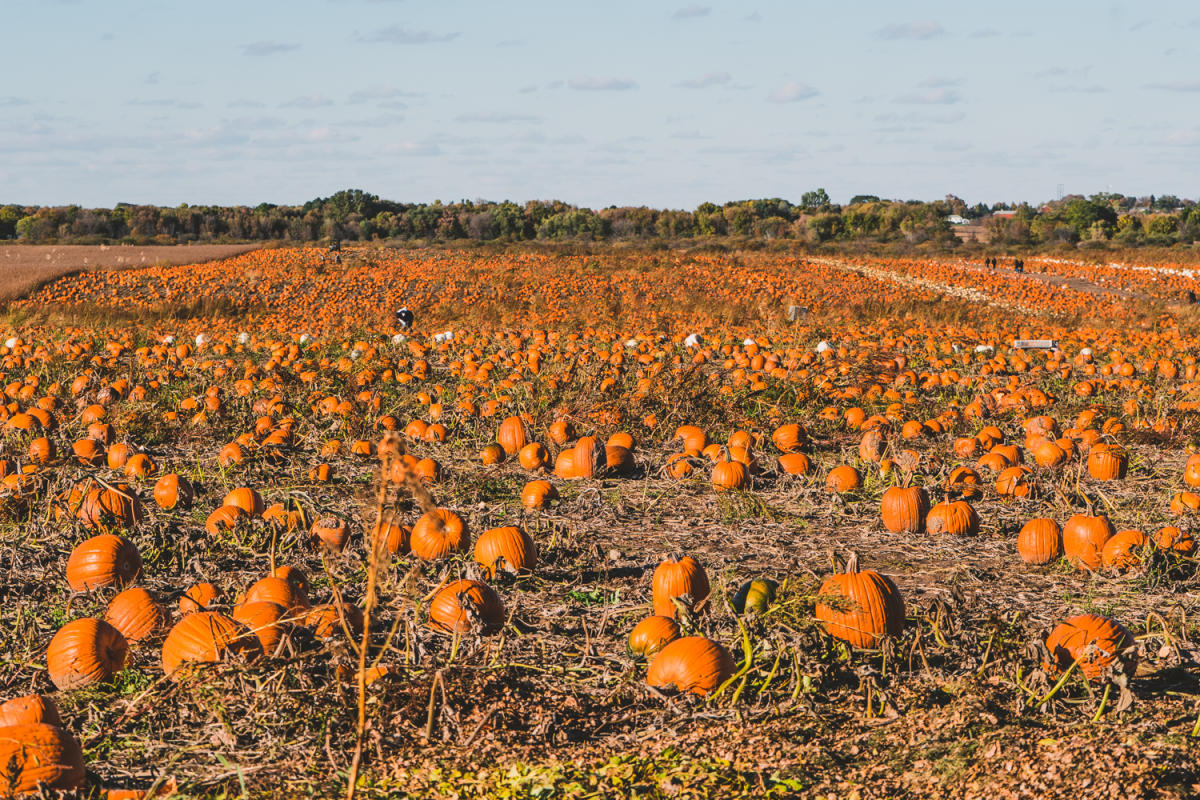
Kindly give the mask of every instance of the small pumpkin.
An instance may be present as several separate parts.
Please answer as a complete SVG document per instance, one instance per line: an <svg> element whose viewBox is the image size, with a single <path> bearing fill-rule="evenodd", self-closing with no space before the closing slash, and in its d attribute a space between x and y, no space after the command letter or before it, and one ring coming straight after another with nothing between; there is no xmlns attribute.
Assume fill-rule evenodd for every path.
<svg viewBox="0 0 1200 800"><path fill-rule="evenodd" d="M455 552L463 552L469 543L469 534L465 521L451 509L439 508L423 515L413 527L410 539L410 548L412 553L423 560L437 560Z"/></svg>
<svg viewBox="0 0 1200 800"><path fill-rule="evenodd" d="M1043 665L1053 675L1068 668L1077 660L1079 668L1088 680L1098 680L1111 665L1131 676L1136 669L1137 659L1136 652L1131 650L1136 641L1125 627L1115 620L1097 614L1083 614L1070 617L1055 628L1047 638L1045 644L1053 663Z"/></svg>
<svg viewBox="0 0 1200 800"><path fill-rule="evenodd" d="M969 503L960 500L939 503L932 507L926 517L926 531L933 535L947 534L954 535L976 535L979 531L980 520L975 510Z"/></svg>
<svg viewBox="0 0 1200 800"><path fill-rule="evenodd" d="M532 509L545 508L548 503L559 498L557 490L549 481L541 480L537 480L528 482L523 488L521 494L521 504L526 508Z"/></svg>
<svg viewBox="0 0 1200 800"><path fill-rule="evenodd" d="M161 662L165 674L177 679L182 674L181 669L196 664L218 662L230 656L237 656L253 660L262 654L262 649L258 639L242 625L220 613L209 611L200 611L183 617L172 628L163 643L161 655Z"/></svg>
<svg viewBox="0 0 1200 800"><path fill-rule="evenodd" d="M121 633L129 645L134 645L151 636L164 626L167 620L166 609L154 594L148 590L140 587L131 587L118 594L109 602L104 619Z"/></svg>
<svg viewBox="0 0 1200 800"><path fill-rule="evenodd" d="M1105 543L1114 533L1113 527L1105 515L1090 516L1077 514L1071 517L1063 527L1062 532L1064 554L1071 563L1078 568L1094 571L1100 569L1102 562L1102 549Z"/></svg>
<svg viewBox="0 0 1200 800"><path fill-rule="evenodd" d="M310 541L315 545L331 552L343 552L348 542L350 535L349 527L346 521L338 517L332 516L326 516L315 521L310 531Z"/></svg>
<svg viewBox="0 0 1200 800"><path fill-rule="evenodd" d="M51 698L38 694L33 694L15 698L0 704L0 727L42 723L61 727L63 723L57 706Z"/></svg>
<svg viewBox="0 0 1200 800"><path fill-rule="evenodd" d="M896 486L888 489L882 497L881 510L882 521L887 529L893 533L919 533L923 528L929 509L928 495L924 487L902 487Z"/></svg>
<svg viewBox="0 0 1200 800"><path fill-rule="evenodd" d="M1149 540L1141 530L1122 530L1115 534L1106 541L1101 549L1101 559L1104 567L1118 573L1126 573L1142 565L1142 553L1149 545Z"/></svg>
<svg viewBox="0 0 1200 800"><path fill-rule="evenodd" d="M674 618L655 615L646 618L639 622L630 633L627 639L627 651L631 657L640 658L648 658L660 650L667 644L681 635L681 630Z"/></svg>
<svg viewBox="0 0 1200 800"><path fill-rule="evenodd" d="M862 475L855 467L848 465L839 465L830 470L825 481L826 488L839 494L844 494L856 491L862 486Z"/></svg>
<svg viewBox="0 0 1200 800"><path fill-rule="evenodd" d="M194 491L190 482L185 478L175 473L167 473L159 478L156 482L153 491L154 500L159 507L168 510L178 507L187 508L191 506L194 496Z"/></svg>
<svg viewBox="0 0 1200 800"><path fill-rule="evenodd" d="M1063 554L1061 529L1054 520L1047 518L1034 518L1025 523L1018 534L1017 543L1018 552L1025 563L1033 565L1043 565L1058 560Z"/></svg>
<svg viewBox="0 0 1200 800"><path fill-rule="evenodd" d="M123 586L137 579L142 570L142 561L136 545L124 538L113 534L101 534L87 539L74 548L67 562L66 578L73 592L83 592L110 585Z"/></svg>
<svg viewBox="0 0 1200 800"><path fill-rule="evenodd" d="M666 644L654 657L647 671L646 681L649 686L659 689L673 689L682 693L692 693L702 697L714 691L735 672L735 664L728 650L719 643L703 637L689 636L674 639Z"/></svg>
<svg viewBox="0 0 1200 800"><path fill-rule="evenodd" d="M742 614L752 611L760 615L766 612L770 605L775 599L778 585L774 580L763 578L759 578L745 581L739 588L731 600L731 605L738 614Z"/></svg>
<svg viewBox="0 0 1200 800"><path fill-rule="evenodd" d="M538 555L537 547L530 536L521 528L512 526L489 529L479 536L474 546L474 559L482 566L487 577L493 579L498 571L514 573L530 571L536 566Z"/></svg>
<svg viewBox="0 0 1200 800"><path fill-rule="evenodd" d="M46 654L46 662L51 680L60 690L74 689L108 680L124 666L128 646L126 640L118 630L105 621L92 618L82 618L66 623L52 638Z"/></svg>
<svg viewBox="0 0 1200 800"><path fill-rule="evenodd" d="M179 599L178 603L181 614L186 615L202 611L223 598L223 594L214 584L207 582L201 582L190 587Z"/></svg>
<svg viewBox="0 0 1200 800"><path fill-rule="evenodd" d="M1125 477L1128 466L1128 456L1125 450L1118 445L1104 444L1096 444L1088 451L1087 466L1089 474L1097 480L1104 481L1118 480Z"/></svg>
<svg viewBox="0 0 1200 800"><path fill-rule="evenodd" d="M435 631L463 633L474 632L485 634L499 630L505 619L503 604L498 594L488 585L479 581L461 579L452 582L439 590L430 603L429 612L429 624Z"/></svg>
<svg viewBox="0 0 1200 800"><path fill-rule="evenodd" d="M702 565L691 556L669 555L655 569L652 580L652 596L655 615L676 618L678 610L674 602L679 598L688 598L694 610L701 611L706 610L711 592L708 577Z"/></svg>

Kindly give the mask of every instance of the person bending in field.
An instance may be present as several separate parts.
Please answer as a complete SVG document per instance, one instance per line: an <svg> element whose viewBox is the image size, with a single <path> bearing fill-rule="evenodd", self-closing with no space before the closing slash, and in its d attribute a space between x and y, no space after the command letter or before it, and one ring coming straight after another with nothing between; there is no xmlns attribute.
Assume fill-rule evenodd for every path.
<svg viewBox="0 0 1200 800"><path fill-rule="evenodd" d="M414 321L414 315L407 307L403 307L395 312L395 318L397 323L401 330L406 331L410 330Z"/></svg>

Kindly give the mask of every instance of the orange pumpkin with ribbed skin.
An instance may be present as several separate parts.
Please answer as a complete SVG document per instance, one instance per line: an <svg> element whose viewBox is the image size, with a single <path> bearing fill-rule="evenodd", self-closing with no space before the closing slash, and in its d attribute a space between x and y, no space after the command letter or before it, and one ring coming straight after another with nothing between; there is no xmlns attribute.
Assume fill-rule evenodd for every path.
<svg viewBox="0 0 1200 800"><path fill-rule="evenodd" d="M496 465L502 463L506 459L506 454L502 447L497 443L493 443L484 447L481 451L480 455L481 463L486 466Z"/></svg>
<svg viewBox="0 0 1200 800"><path fill-rule="evenodd" d="M310 604L307 592L296 584L282 577L268 576L258 580L247 590L241 601L242 605L259 602L268 602L278 604L288 610L309 608Z"/></svg>
<svg viewBox="0 0 1200 800"><path fill-rule="evenodd" d="M1128 457L1124 449L1116 445L1102 444L1096 444L1088 451L1087 467L1089 474L1097 480L1104 481L1117 480L1125 477L1128 465Z"/></svg>
<svg viewBox="0 0 1200 800"><path fill-rule="evenodd" d="M190 587L179 599L178 605L181 614L186 615L202 611L223 597L222 593L213 583L201 582Z"/></svg>
<svg viewBox="0 0 1200 800"><path fill-rule="evenodd" d="M512 416L505 419L501 424L498 431L497 440L508 456L516 455L529 441L524 421L519 416Z"/></svg>
<svg viewBox="0 0 1200 800"><path fill-rule="evenodd" d="M101 534L85 540L75 547L67 561L66 578L73 592L83 592L100 587L113 585L122 586L135 580L141 574L142 561L136 545L120 536L109 534Z"/></svg>
<svg viewBox="0 0 1200 800"><path fill-rule="evenodd" d="M612 476L627 477L634 471L635 464L631 450L621 445L610 444L605 446L605 473Z"/></svg>
<svg viewBox="0 0 1200 800"><path fill-rule="evenodd" d="M328 603L312 607L305 612L301 625L312 631L318 639L327 639L346 635L347 627L351 635L356 637L361 634L364 622L361 610L356 605L344 603Z"/></svg>
<svg viewBox="0 0 1200 800"><path fill-rule="evenodd" d="M127 484L118 483L109 488L100 488L94 487L87 491L77 511L77 517L89 528L96 528L113 524L125 527L131 527L140 523L144 518L144 510L139 500Z"/></svg>
<svg viewBox="0 0 1200 800"><path fill-rule="evenodd" d="M411 528L387 514L380 524L377 536L382 537L387 552L392 555L407 554L410 550Z"/></svg>
<svg viewBox="0 0 1200 800"><path fill-rule="evenodd" d="M31 723L0 727L0 797L13 797L41 794L41 790L80 790L85 786L86 776L81 747L73 735L59 726L42 723Z"/></svg>
<svg viewBox="0 0 1200 800"><path fill-rule="evenodd" d="M103 445L95 440L91 439L84 439L76 441L72 445L72 451L78 461L83 464L89 466L101 466L105 461L105 453Z"/></svg>
<svg viewBox="0 0 1200 800"><path fill-rule="evenodd" d="M63 723L57 706L52 699L39 694L33 694L15 698L0 704L0 727L41 723L61 727Z"/></svg>
<svg viewBox="0 0 1200 800"><path fill-rule="evenodd" d="M727 461L714 464L711 475L711 481L714 489L719 491L742 490L746 488L749 482L749 471L745 464L737 461Z"/></svg>
<svg viewBox="0 0 1200 800"><path fill-rule="evenodd" d="M1076 514L1071 517L1063 527L1062 532L1064 553L1069 561L1079 569L1098 570L1102 564L1101 552L1105 543L1115 532L1106 515L1090 516Z"/></svg>
<svg viewBox="0 0 1200 800"><path fill-rule="evenodd" d="M1185 483L1189 486L1196 488L1200 488L1200 452L1191 456L1186 460L1183 476Z"/></svg>
<svg viewBox="0 0 1200 800"><path fill-rule="evenodd" d="M536 480L528 483L523 487L521 495L521 502L523 506L530 509L543 508L551 501L558 498L558 493L555 487L547 481L541 480Z"/></svg>
<svg viewBox="0 0 1200 800"><path fill-rule="evenodd" d="M1137 656L1135 651L1125 652L1135 644L1135 640L1128 630L1116 620L1095 614L1083 614L1071 617L1056 627L1047 638L1045 644L1054 663L1042 665L1053 675L1067 669L1078 659L1078 668L1088 680L1097 680L1111 664L1131 675L1136 670Z"/></svg>
<svg viewBox="0 0 1200 800"><path fill-rule="evenodd" d="M576 477L588 479L600 477L604 474L606 462L606 452L595 436L584 436L579 439L573 449L572 463Z"/></svg>
<svg viewBox="0 0 1200 800"><path fill-rule="evenodd" d="M166 610L152 592L140 587L131 587L118 594L109 602L104 619L122 634L129 645L134 645L156 633L166 623L167 615Z"/></svg>
<svg viewBox="0 0 1200 800"><path fill-rule="evenodd" d="M46 663L51 681L61 690L74 689L108 680L124 666L128 646L126 640L117 629L105 621L91 618L83 618L66 623L52 638L46 654Z"/></svg>
<svg viewBox="0 0 1200 800"><path fill-rule="evenodd" d="M620 447L631 452L636 448L636 441L631 433L620 431L611 435L606 442L606 447Z"/></svg>
<svg viewBox="0 0 1200 800"><path fill-rule="evenodd" d="M980 485L981 479L978 473L969 467L961 466L952 470L945 483L945 488L949 494L961 496L966 499L977 497L983 492Z"/></svg>
<svg viewBox="0 0 1200 800"><path fill-rule="evenodd" d="M187 479L175 473L167 473L156 481L153 492L154 500L159 507L168 510L178 507L190 508L194 497L194 489Z"/></svg>
<svg viewBox="0 0 1200 800"><path fill-rule="evenodd" d="M680 636L681 630L678 624L673 618L664 616L654 615L644 619L635 626L629 635L627 641L627 650L631 657L647 658L660 650L667 644Z"/></svg>
<svg viewBox="0 0 1200 800"><path fill-rule="evenodd" d="M548 430L548 437L550 441L559 446L562 446L575 437L576 433L573 424L569 421L564 419L560 419L552 423Z"/></svg>
<svg viewBox="0 0 1200 800"><path fill-rule="evenodd" d="M186 615L173 626L163 643L161 655L161 663L165 674L177 680L186 665L218 662L231 655L252 659L261 655L262 649L258 639L243 626L225 615L208 610Z"/></svg>
<svg viewBox="0 0 1200 800"><path fill-rule="evenodd" d="M926 516L929 510L928 494L923 487L891 487L883 494L881 506L881 517L886 528L893 533L919 533L923 529Z"/></svg>
<svg viewBox="0 0 1200 800"><path fill-rule="evenodd" d="M230 491L223 500L222 505L239 507L252 516L261 516L265 510L265 504L261 495L254 489L247 487L241 487Z"/></svg>
<svg viewBox="0 0 1200 800"><path fill-rule="evenodd" d="M243 509L237 506L225 505L218 508L208 515L205 522L205 529L209 536L217 536L223 531L233 529L242 519L248 519L250 515Z"/></svg>
<svg viewBox="0 0 1200 800"><path fill-rule="evenodd" d="M1062 536L1060 528L1054 520L1047 518L1034 518L1025 523L1018 534L1017 551L1025 563L1033 565L1043 565L1058 560L1062 555Z"/></svg>
<svg viewBox="0 0 1200 800"><path fill-rule="evenodd" d="M683 693L692 693L703 697L714 691L735 673L735 664L731 655L721 644L703 637L693 636L673 639L656 654L647 671L646 681L648 685L661 690L671 688Z"/></svg>
<svg viewBox="0 0 1200 800"><path fill-rule="evenodd" d="M807 456L802 453L787 453L780 456L778 460L779 469L783 472L790 475L807 475L811 469L811 463Z"/></svg>
<svg viewBox="0 0 1200 800"><path fill-rule="evenodd" d="M926 517L926 531L930 534L973 535L979 533L979 518L973 507L964 501L941 502L932 507Z"/></svg>
<svg viewBox="0 0 1200 800"><path fill-rule="evenodd" d="M678 597L690 596L694 610L702 611L707 608L710 594L710 584L703 566L690 556L669 556L655 568L652 581L652 595L655 615L676 618L678 610L673 600Z"/></svg>
<svg viewBox="0 0 1200 800"><path fill-rule="evenodd" d="M849 465L839 465L830 470L826 477L825 486L830 490L842 494L857 491L862 485L862 477L857 469Z"/></svg>
<svg viewBox="0 0 1200 800"><path fill-rule="evenodd" d="M953 451L957 457L965 459L975 457L978 453L980 449L979 442L975 437L962 437L955 440L953 447Z"/></svg>
<svg viewBox="0 0 1200 800"><path fill-rule="evenodd" d="M345 520L332 516L326 516L315 521L310 531L310 540L314 546L320 547L332 552L343 552L348 542L350 535L349 527Z"/></svg>
<svg viewBox="0 0 1200 800"><path fill-rule="evenodd" d="M804 447L808 440L807 432L798 424L792 423L780 426L772 432L772 442L783 453L797 452Z"/></svg>
<svg viewBox="0 0 1200 800"><path fill-rule="evenodd" d="M144 479L149 477L157 472L157 466L149 456L143 453L136 453L129 457L124 465L124 471L127 477L131 479Z"/></svg>
<svg viewBox="0 0 1200 800"><path fill-rule="evenodd" d="M265 655L270 655L274 653L286 631L285 626L280 622L291 613L283 606L277 603L266 601L243 602L233 611L232 619L244 626L257 639Z"/></svg>
<svg viewBox="0 0 1200 800"><path fill-rule="evenodd" d="M1124 530L1116 533L1105 542L1101 550L1102 565L1107 569L1120 573L1128 572L1142 565L1141 553L1149 544L1148 538L1139 530Z"/></svg>
<svg viewBox="0 0 1200 800"><path fill-rule="evenodd" d="M904 602L895 584L887 577L872 570L857 571L857 555L851 555L844 573L834 574L824 581L820 590L820 596L842 599L837 607L819 601L815 608L816 617L824 626L828 634L855 647L874 648L887 636L895 636L902 632L905 624Z"/></svg>
<svg viewBox="0 0 1200 800"><path fill-rule="evenodd" d="M504 624L505 614L503 604L498 594L487 584L475 580L460 579L450 583L438 591L431 602L429 609L429 626L441 632L478 633L484 634L496 632Z"/></svg>
<svg viewBox="0 0 1200 800"><path fill-rule="evenodd" d="M560 452L557 457L555 463L554 472L557 477L564 479L573 479L581 476L577 474L575 467L575 454L573 449L567 449Z"/></svg>
<svg viewBox="0 0 1200 800"><path fill-rule="evenodd" d="M1012 466L1003 470L998 474L996 482L996 490L999 495L1008 497L1029 498L1035 494L1034 485L1030 480L1031 472L1028 467L1020 466Z"/></svg>
<svg viewBox="0 0 1200 800"><path fill-rule="evenodd" d="M482 566L487 577L494 578L497 572L515 573L532 570L536 566L538 553L536 545L530 536L519 527L506 526L488 530L479 536L474 546L474 559Z"/></svg>
<svg viewBox="0 0 1200 800"><path fill-rule="evenodd" d="M672 438L672 441L678 439L682 441L682 445L685 451L690 455L697 455L707 446L708 442L706 433L698 427L693 425L684 425L677 428Z"/></svg>
<svg viewBox="0 0 1200 800"><path fill-rule="evenodd" d="M1154 541L1156 546L1160 551L1177 556L1190 557L1194 555L1196 548L1195 542L1191 533L1174 526L1164 526L1155 535Z"/></svg>
<svg viewBox="0 0 1200 800"><path fill-rule="evenodd" d="M57 449L53 441L45 437L39 437L31 441L29 447L29 456L32 461L43 464L53 460L57 457Z"/></svg>
<svg viewBox="0 0 1200 800"><path fill-rule="evenodd" d="M416 557L426 560L436 560L455 552L464 552L469 543L469 533L465 522L459 515L449 509L439 508L434 511L425 513L413 527L410 539L410 550Z"/></svg>
<svg viewBox="0 0 1200 800"><path fill-rule="evenodd" d="M1039 466L1046 467L1054 467L1063 464L1068 458L1067 453L1059 445L1052 441L1045 440L1038 443L1033 449L1034 460Z"/></svg>
<svg viewBox="0 0 1200 800"><path fill-rule="evenodd" d="M534 471L542 469L547 463L549 459L549 455L544 446L539 443L530 443L521 448L518 454L518 458L519 462L523 468L530 471Z"/></svg>

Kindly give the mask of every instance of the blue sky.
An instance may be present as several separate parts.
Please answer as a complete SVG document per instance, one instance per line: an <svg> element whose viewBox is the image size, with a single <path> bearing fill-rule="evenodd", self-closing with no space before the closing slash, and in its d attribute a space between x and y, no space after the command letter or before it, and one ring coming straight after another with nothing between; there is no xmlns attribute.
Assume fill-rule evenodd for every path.
<svg viewBox="0 0 1200 800"><path fill-rule="evenodd" d="M1065 2L952 3L670 2L491 2L388 0L148 2L4 2L7 80L0 90L0 201L48 205L297 203L356 187L399 202L558 199L590 207L632 205L690 209L702 202L777 196L792 200L820 185L839 203L858 193L931 200L953 192L971 203L1047 199L1065 192L1200 195L1200 4L1176 0L1148 5Z"/></svg>

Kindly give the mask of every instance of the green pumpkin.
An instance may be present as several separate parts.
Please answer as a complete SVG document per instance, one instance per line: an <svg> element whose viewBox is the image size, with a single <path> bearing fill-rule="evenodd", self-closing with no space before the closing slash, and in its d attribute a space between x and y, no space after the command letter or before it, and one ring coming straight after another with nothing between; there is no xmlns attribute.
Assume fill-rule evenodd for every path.
<svg viewBox="0 0 1200 800"><path fill-rule="evenodd" d="M763 614L774 600L779 585L774 581L766 578L760 578L746 581L738 590L732 600L732 605L737 613L743 614L750 610L758 614Z"/></svg>

